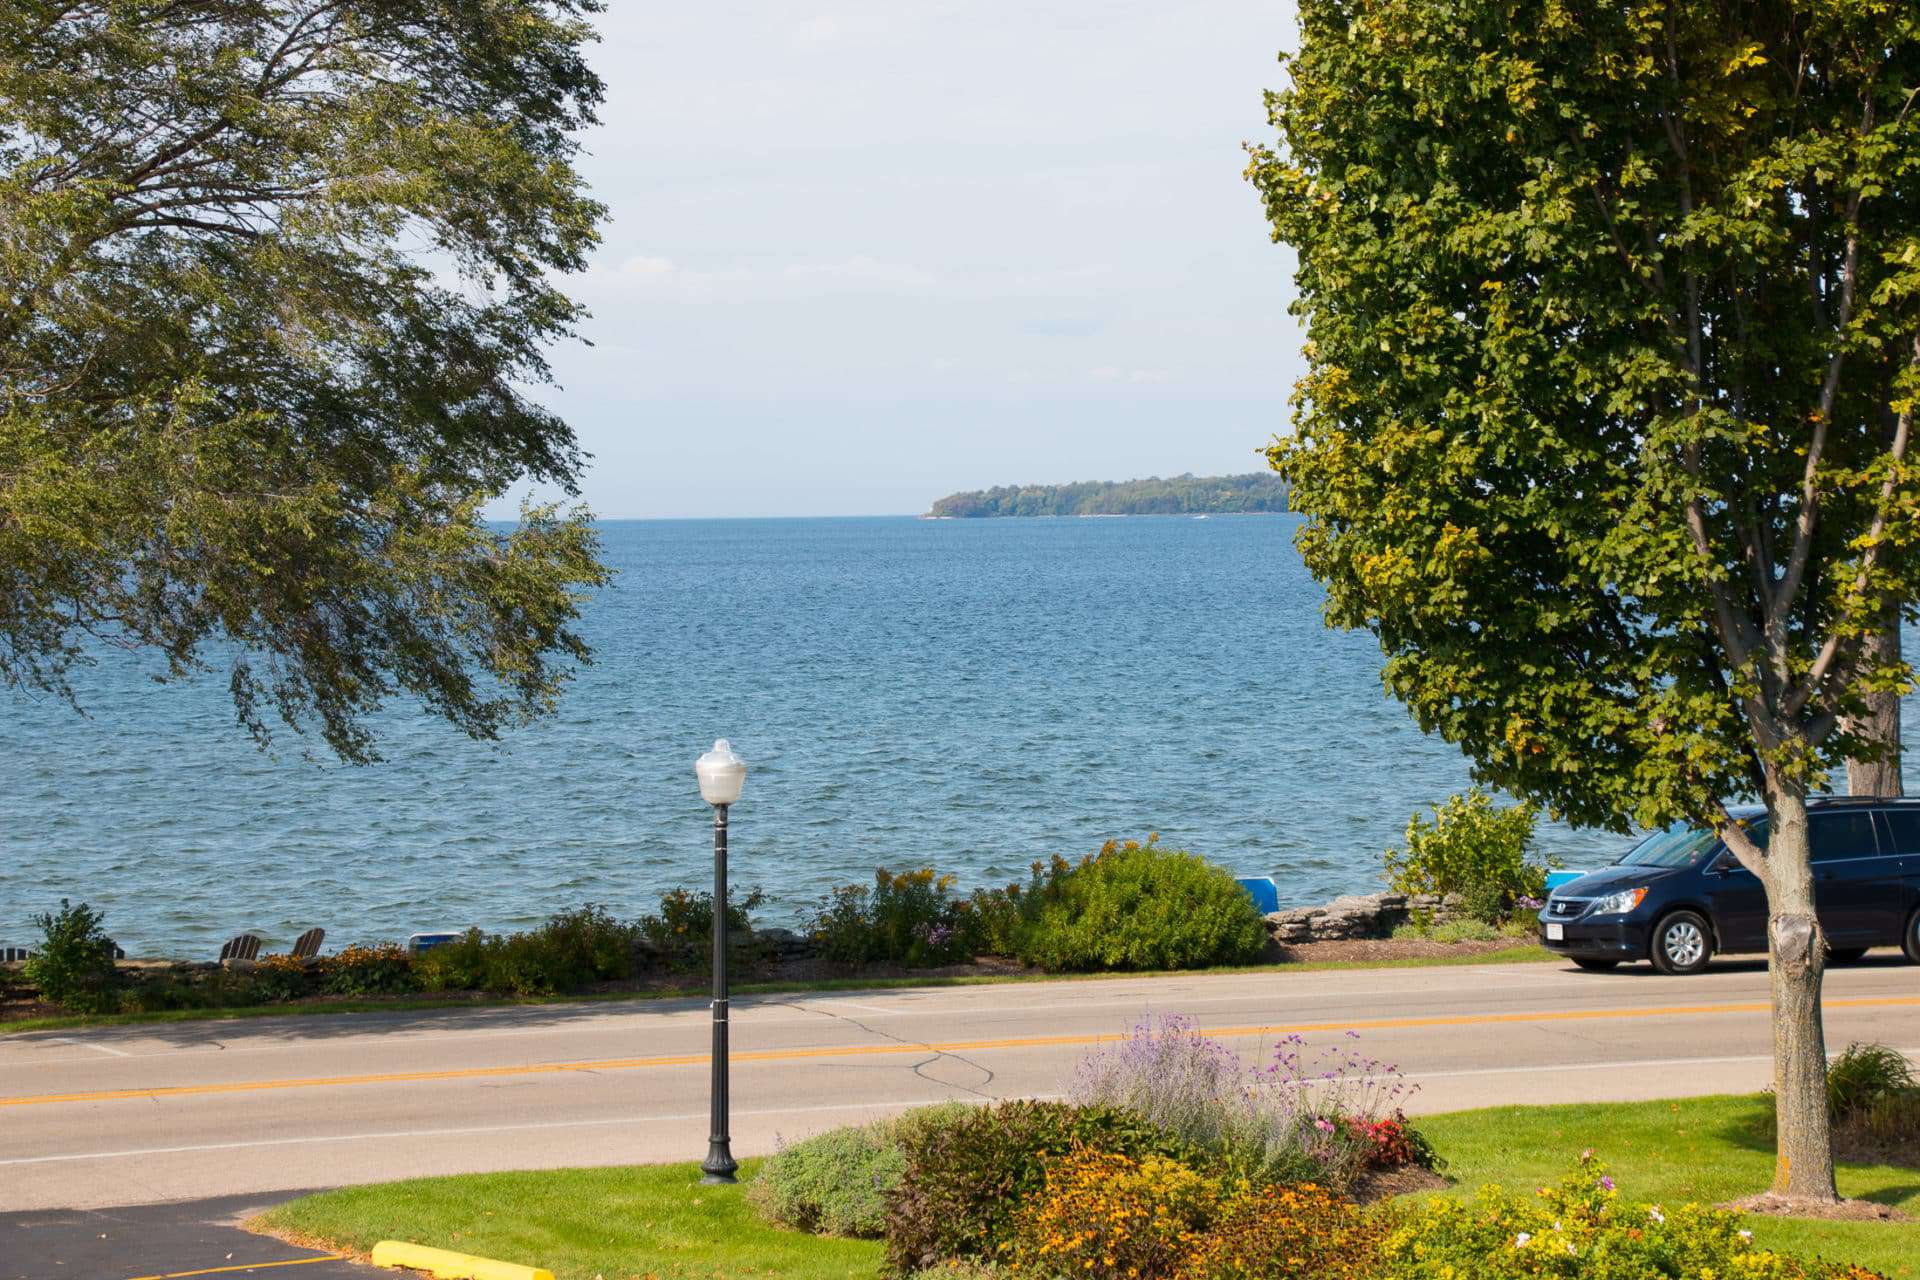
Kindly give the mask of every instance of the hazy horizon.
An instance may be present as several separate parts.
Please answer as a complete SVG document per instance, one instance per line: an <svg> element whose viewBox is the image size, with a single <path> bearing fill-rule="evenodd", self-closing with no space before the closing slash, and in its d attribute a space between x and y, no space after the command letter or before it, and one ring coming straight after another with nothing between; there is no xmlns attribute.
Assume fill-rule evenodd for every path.
<svg viewBox="0 0 1920 1280"><path fill-rule="evenodd" d="M941 495L999 485L1251 472L1286 417L1286 395L1300 368L1290 301L1291 254L1270 243L1257 196L1243 179L1243 143L1267 135L1261 93L1282 81L1274 55L1295 39L1292 6L1209 0L1184 8L1066 0L1037 12L952 0L904 8L865 0L795 10L763 0L602 16L593 57L609 96L579 167L612 216L591 266L567 287L594 312L579 343L552 352L560 390L543 390L593 455L581 495L603 518L919 514Z"/></svg>

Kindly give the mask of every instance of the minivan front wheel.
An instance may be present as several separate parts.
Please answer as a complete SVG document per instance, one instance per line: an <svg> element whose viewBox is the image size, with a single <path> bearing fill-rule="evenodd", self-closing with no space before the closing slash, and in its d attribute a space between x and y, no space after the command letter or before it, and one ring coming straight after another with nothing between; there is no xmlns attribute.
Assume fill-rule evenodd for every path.
<svg viewBox="0 0 1920 1280"><path fill-rule="evenodd" d="M1650 953L1652 964L1662 973L1681 976L1695 974L1705 969L1713 949L1710 928L1706 920L1695 912L1682 910L1664 917L1654 928Z"/></svg>
<svg viewBox="0 0 1920 1280"><path fill-rule="evenodd" d="M1920 908L1917 908L1908 921L1903 938L1903 950L1908 960L1920 965Z"/></svg>

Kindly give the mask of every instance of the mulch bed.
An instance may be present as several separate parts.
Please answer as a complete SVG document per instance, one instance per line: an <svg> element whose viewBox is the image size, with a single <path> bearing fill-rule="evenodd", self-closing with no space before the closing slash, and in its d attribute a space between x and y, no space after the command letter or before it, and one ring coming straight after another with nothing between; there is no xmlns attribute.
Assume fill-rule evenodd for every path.
<svg viewBox="0 0 1920 1280"><path fill-rule="evenodd" d="M1739 1212L1771 1216L1824 1220L1905 1222L1913 1219L1899 1209L1875 1202L1855 1199L1830 1202L1780 1197L1767 1193L1732 1202L1722 1207Z"/></svg>
<svg viewBox="0 0 1920 1280"><path fill-rule="evenodd" d="M1372 1171L1363 1175L1350 1190L1349 1195L1358 1204L1369 1204L1407 1194L1444 1189L1450 1185L1449 1180L1434 1171L1415 1165L1406 1165L1397 1169Z"/></svg>

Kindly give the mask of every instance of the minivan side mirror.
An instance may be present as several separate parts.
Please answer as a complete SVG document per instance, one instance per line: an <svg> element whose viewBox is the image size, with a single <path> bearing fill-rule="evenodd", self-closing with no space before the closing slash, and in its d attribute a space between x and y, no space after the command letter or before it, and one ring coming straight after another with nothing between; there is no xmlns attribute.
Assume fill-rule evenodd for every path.
<svg viewBox="0 0 1920 1280"><path fill-rule="evenodd" d="M1723 846L1716 854L1707 869L1709 873L1722 875L1730 874L1743 868L1735 854Z"/></svg>

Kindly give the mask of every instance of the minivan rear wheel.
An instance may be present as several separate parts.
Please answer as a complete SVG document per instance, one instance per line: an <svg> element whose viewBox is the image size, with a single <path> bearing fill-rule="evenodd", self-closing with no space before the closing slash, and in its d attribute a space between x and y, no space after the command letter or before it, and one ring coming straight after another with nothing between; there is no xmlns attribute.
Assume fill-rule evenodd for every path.
<svg viewBox="0 0 1920 1280"><path fill-rule="evenodd" d="M1660 920L1653 931L1649 957L1656 969L1668 975L1681 976L1696 974L1705 969L1713 951L1711 930L1706 920L1695 912L1682 910L1674 912Z"/></svg>

